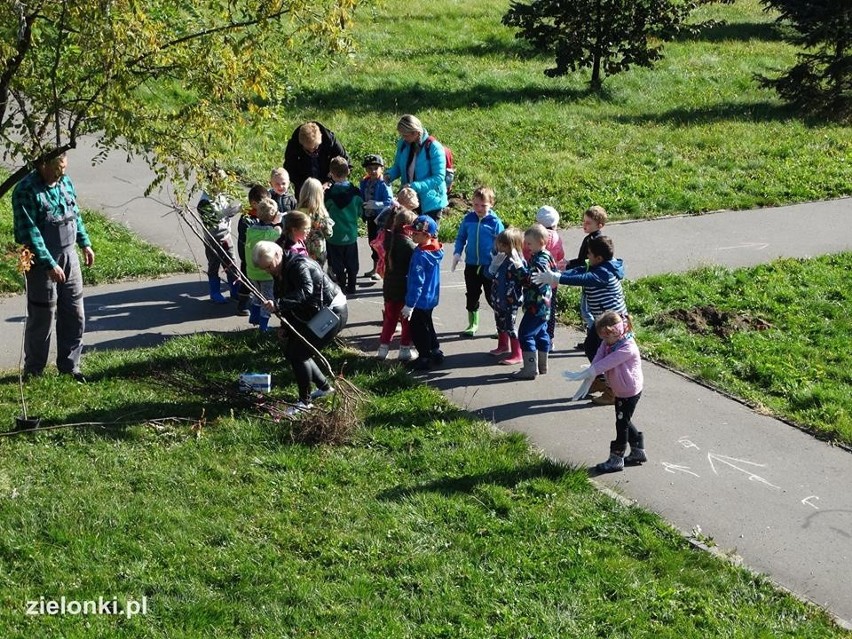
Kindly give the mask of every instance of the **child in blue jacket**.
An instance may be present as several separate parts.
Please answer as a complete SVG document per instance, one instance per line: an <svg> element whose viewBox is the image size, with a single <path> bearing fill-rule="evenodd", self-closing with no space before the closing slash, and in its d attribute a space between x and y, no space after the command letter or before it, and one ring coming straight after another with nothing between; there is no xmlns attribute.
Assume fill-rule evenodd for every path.
<svg viewBox="0 0 852 639"><path fill-rule="evenodd" d="M548 370L548 356L551 344L547 328L553 292L552 285L549 280L545 283L539 282L538 275L542 273L551 273L557 265L546 248L548 233L543 225L535 223L524 234L524 245L531 257L525 267L520 256L513 255L509 258L518 269L523 282L523 314L518 330L518 337L521 347L523 368L514 374L516 379L534 380L538 374L546 374Z"/></svg>
<svg viewBox="0 0 852 639"><path fill-rule="evenodd" d="M414 362L415 367L425 370L444 361L444 355L440 349L432 318L432 311L438 305L440 289L440 263L443 257L442 245L437 239L438 230L436 221L428 215L419 215L412 224L404 227L416 245L409 266L405 300L401 315L409 320L412 339L419 356Z"/></svg>
<svg viewBox="0 0 852 639"><path fill-rule="evenodd" d="M504 225L491 208L495 199L493 190L488 187L478 187L473 194L473 210L467 213L461 222L455 243L452 269L453 271L461 260L462 250L465 254L465 267L464 274L466 290L466 309L468 313L468 327L461 333L470 338L478 332L480 296L484 292L487 303L493 308L491 300L491 281L488 271L492 258L495 238L504 230Z"/></svg>
<svg viewBox="0 0 852 639"><path fill-rule="evenodd" d="M359 188L363 204L362 218L367 226L368 243L372 242L377 236L380 228L376 221L379 213L393 204L393 198L391 186L386 183L383 177L384 163L383 157L374 153L366 156L362 164L366 171L366 176L360 181ZM379 257L374 248L370 250L373 264L371 269L362 275L376 281L382 278L376 270Z"/></svg>

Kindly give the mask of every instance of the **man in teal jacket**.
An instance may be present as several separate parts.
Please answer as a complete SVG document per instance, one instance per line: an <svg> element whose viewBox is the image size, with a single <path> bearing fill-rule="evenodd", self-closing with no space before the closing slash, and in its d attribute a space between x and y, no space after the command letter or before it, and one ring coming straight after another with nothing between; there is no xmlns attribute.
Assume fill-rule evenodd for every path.
<svg viewBox="0 0 852 639"><path fill-rule="evenodd" d="M36 164L36 168L15 187L12 197L15 241L27 247L34 254L34 266L26 273L27 293L27 318L24 343L24 374L40 375L47 363L54 320L57 336L57 367L60 373L71 374L78 382L86 382L79 367L85 323L82 274L76 246L81 247L86 266L94 264L95 255L76 202L76 193L70 179L65 174L68 158L63 154L54 159Z"/></svg>

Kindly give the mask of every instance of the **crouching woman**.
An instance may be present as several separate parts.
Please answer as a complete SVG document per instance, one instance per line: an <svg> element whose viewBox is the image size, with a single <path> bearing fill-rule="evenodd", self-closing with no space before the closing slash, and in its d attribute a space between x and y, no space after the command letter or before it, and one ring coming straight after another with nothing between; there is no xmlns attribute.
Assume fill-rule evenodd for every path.
<svg viewBox="0 0 852 639"><path fill-rule="evenodd" d="M306 339L319 351L328 345L347 324L348 314L346 297L336 284L332 282L316 262L302 255L284 251L280 245L269 241L259 241L253 249L252 260L256 266L272 275L274 282L274 298L263 305L271 312L278 312ZM291 408L291 414L312 408L312 400L331 394L334 390L313 359L313 351L300 337L291 334L286 342L285 356L290 364L297 383L299 396L297 404ZM306 324L324 308L330 309L338 318L336 325L319 338ZM311 392L312 384L317 387Z"/></svg>

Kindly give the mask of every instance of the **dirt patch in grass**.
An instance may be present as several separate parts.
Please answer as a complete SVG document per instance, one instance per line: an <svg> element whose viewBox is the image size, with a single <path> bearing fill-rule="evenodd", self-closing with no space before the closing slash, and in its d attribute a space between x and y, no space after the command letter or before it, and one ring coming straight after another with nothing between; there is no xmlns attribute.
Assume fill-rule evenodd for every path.
<svg viewBox="0 0 852 639"><path fill-rule="evenodd" d="M655 322L664 323L678 322L684 324L690 332L701 334L714 334L721 338L726 338L735 332L749 330L764 330L772 328L771 324L763 319L744 314L739 314L721 310L711 305L694 307L690 309L677 309L661 314L655 318Z"/></svg>

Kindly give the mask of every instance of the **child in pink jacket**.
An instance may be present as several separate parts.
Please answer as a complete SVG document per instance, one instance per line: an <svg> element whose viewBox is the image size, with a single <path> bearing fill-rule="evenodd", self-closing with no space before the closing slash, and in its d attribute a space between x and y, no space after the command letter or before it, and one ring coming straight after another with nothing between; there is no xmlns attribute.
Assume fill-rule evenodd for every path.
<svg viewBox="0 0 852 639"><path fill-rule="evenodd" d="M632 422L632 417L643 390L643 378L640 353L633 336L632 328L629 317L608 310L597 319L595 327L602 341L589 369L589 375L604 375L615 396L616 428L616 439L610 443L610 455L607 461L597 464L596 470L601 473L621 471L625 465L636 465L647 461L644 446L643 433L638 431ZM630 454L625 457L626 447L630 443Z"/></svg>

